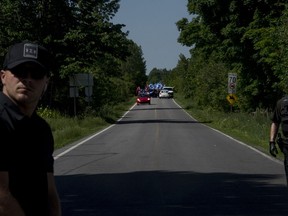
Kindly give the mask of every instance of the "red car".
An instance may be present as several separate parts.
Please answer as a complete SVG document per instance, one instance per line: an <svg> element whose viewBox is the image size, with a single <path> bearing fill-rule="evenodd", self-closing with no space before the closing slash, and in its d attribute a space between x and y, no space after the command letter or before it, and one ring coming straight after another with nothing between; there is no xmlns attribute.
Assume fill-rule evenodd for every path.
<svg viewBox="0 0 288 216"><path fill-rule="evenodd" d="M145 103L150 105L151 103L151 99L150 95L146 94L139 94L137 97L136 101L137 105L141 104L145 104Z"/></svg>

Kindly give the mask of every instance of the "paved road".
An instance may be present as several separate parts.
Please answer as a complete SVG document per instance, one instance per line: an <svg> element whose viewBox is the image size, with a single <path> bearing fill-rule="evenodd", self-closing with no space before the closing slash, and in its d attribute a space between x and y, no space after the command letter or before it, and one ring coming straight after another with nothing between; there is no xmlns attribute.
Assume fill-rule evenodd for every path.
<svg viewBox="0 0 288 216"><path fill-rule="evenodd" d="M288 195L285 183L284 169L282 163L251 148L208 127L192 118L171 99L164 99L152 98L152 105L144 105L134 106L119 122L108 129L55 152L55 166L56 182L58 187L63 208L63 216L169 216L214 215L288 215Z"/></svg>

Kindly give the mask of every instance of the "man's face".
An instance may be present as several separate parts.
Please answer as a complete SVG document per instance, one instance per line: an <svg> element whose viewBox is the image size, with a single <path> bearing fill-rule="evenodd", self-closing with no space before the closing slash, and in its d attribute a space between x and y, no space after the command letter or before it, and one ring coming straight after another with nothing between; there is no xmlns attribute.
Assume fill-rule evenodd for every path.
<svg viewBox="0 0 288 216"><path fill-rule="evenodd" d="M34 64L30 63L26 63L11 69L1 70L1 79L3 86L3 93L7 95L10 98L17 104L21 106L27 106L31 105L33 106L37 104L42 95L45 88L48 83L49 79L46 74L40 67Z"/></svg>

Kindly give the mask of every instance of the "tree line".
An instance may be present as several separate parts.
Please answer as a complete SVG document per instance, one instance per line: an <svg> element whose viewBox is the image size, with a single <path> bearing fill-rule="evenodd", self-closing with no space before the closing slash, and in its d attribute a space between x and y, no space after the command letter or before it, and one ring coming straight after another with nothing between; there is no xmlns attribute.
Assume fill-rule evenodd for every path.
<svg viewBox="0 0 288 216"><path fill-rule="evenodd" d="M286 0L269 1L265 0L188 0L187 9L191 16L191 20L184 18L176 22L177 27L180 32L178 42L186 46L191 47L190 52L192 55L188 58L180 54L177 66L169 72L169 76L166 76L165 82L172 86L188 100L191 100L196 106L212 108L224 111L230 108L226 99L227 93L228 73L237 73L237 87L236 94L238 99L235 108L245 112L254 111L258 108L271 110L274 107L276 100L288 92L288 78L287 74L288 64L288 4Z"/></svg>
<svg viewBox="0 0 288 216"><path fill-rule="evenodd" d="M171 70L153 68L147 78L146 73L146 63L143 57L142 48L127 37L130 32L122 32L123 24L113 24L112 20L120 6L120 0L87 0L83 1L67 0L32 1L24 0L0 0L0 61L3 62L4 55L10 45L25 40L37 42L46 47L55 57L51 79L47 94L42 102L44 106L48 106L69 115L73 113L74 98L69 96L70 89L69 78L78 73L92 73L94 82L92 98L87 102L85 95L85 88L79 88L79 96L76 100L78 113L85 113L86 109L100 113L103 108L122 102L134 94L136 86L145 86L148 80L154 82L161 81L167 85L175 87L175 91L182 95L199 107L210 107L214 109L225 110L230 109L226 99L228 73L237 73L237 90L236 94L238 98L235 108L244 111L253 111L258 108L270 109L274 106L277 99L288 92L288 79L287 75L288 61L287 37L288 33L288 12L286 0L269 1L265 0L187 0L187 9L191 16L191 20L183 18L175 23L179 31L178 43L191 48L189 58L180 53L177 66Z"/></svg>
<svg viewBox="0 0 288 216"><path fill-rule="evenodd" d="M127 38L129 32L123 32L122 28L125 24L113 24L112 19L115 15L120 7L119 0L99 0L95 1L91 0L80 1L70 0L52 0L46 1L38 0L34 1L22 0L0 0L0 61L3 62L5 53L10 45L26 40L36 42L47 48L54 55L53 69L48 90L42 102L44 106L48 106L61 112L69 115L73 114L73 103L75 103L75 98L69 96L70 89L69 82L69 78L79 73L87 73L92 74L94 83L92 97L88 104L85 95L85 87L79 88L79 97L76 98L77 109L79 113L85 113L87 109L96 111L99 114L103 107L112 106L120 102L127 100L134 92L136 86L145 84L147 80L146 71L146 63L144 59L141 47Z"/></svg>

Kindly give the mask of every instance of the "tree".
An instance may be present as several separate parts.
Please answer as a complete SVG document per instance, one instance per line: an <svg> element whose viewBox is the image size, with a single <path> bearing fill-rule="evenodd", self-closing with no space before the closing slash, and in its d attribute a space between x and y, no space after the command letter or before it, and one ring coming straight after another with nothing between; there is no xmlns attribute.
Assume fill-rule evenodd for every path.
<svg viewBox="0 0 288 216"><path fill-rule="evenodd" d="M51 53L55 56L55 61L50 88L48 91L51 96L47 101L52 105L60 109L66 108L60 104L67 100L67 96L69 92L68 77L76 73L92 73L97 83L101 83L101 86L108 86L111 82L111 80L122 79L123 75L120 71L121 61L125 60L129 53L128 46L130 42L127 38L127 33L121 31L124 25L114 25L110 21L117 11L119 7L119 0L79 1L68 0L54 0L46 1L0 0L0 23L1 29L0 36L0 50L2 61L4 54L9 46L14 43L24 40L36 41L48 48ZM96 94L108 96L104 88L96 92ZM97 106L103 106L108 100L99 100L104 103L97 104Z"/></svg>
<svg viewBox="0 0 288 216"><path fill-rule="evenodd" d="M133 92L137 86L140 86L145 87L147 81L146 70L146 62L143 56L142 48L132 41L130 41L130 44L128 49L130 53L130 54L122 64L121 70L124 75L124 79L129 82L133 84Z"/></svg>
<svg viewBox="0 0 288 216"><path fill-rule="evenodd" d="M195 58L208 64L210 60L219 64L223 64L229 71L238 73L238 91L240 104L243 110L254 109L257 107L267 107L271 102L271 98L275 98L279 93L275 89L274 83L279 79L275 74L273 69L277 63L275 58L277 51L275 39L275 31L278 27L278 21L287 5L286 0L281 0L273 2L269 2L265 0L254 1L250 0L230 0L226 1L214 0L188 0L188 11L195 16L190 23L185 17L177 22L177 26L180 32L178 41L184 45L193 46L191 53L192 56L191 61L193 62ZM214 70L210 70L211 74L217 72Z"/></svg>

